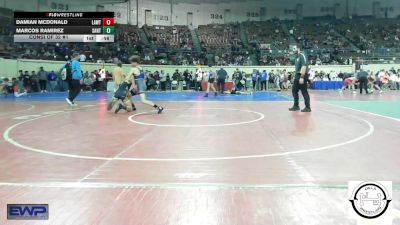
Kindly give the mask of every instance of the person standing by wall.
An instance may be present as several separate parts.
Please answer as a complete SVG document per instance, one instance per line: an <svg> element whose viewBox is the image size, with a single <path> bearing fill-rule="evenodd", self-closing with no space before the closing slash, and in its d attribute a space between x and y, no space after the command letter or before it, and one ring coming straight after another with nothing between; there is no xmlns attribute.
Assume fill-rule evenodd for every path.
<svg viewBox="0 0 400 225"><path fill-rule="evenodd" d="M166 91L166 86L167 78L166 73L162 70L161 69L159 77L160 79L160 83L161 89L162 91Z"/></svg>
<svg viewBox="0 0 400 225"><path fill-rule="evenodd" d="M185 81L186 85L186 90L189 90L190 86L189 81L189 71L186 69L183 73L183 79ZM183 81L182 82L182 87L183 85Z"/></svg>
<svg viewBox="0 0 400 225"><path fill-rule="evenodd" d="M268 79L266 70L263 70L261 74L261 91L264 90L266 91L267 89L267 81Z"/></svg>
<svg viewBox="0 0 400 225"><path fill-rule="evenodd" d="M218 91L222 94L224 94L225 88L225 82L227 77L227 73L225 69L223 68L221 68L217 73L217 77L218 77L217 81L218 87Z"/></svg>
<svg viewBox="0 0 400 225"><path fill-rule="evenodd" d="M23 85L22 81L23 79L23 75L24 75L22 70L19 70L18 83L18 87L20 91L25 91Z"/></svg>
<svg viewBox="0 0 400 225"><path fill-rule="evenodd" d="M294 82L292 88L292 92L294 100L294 104L293 105L289 110L290 111L296 111L300 110L299 103L299 93L298 95L299 90L301 90L305 103L305 108L300 112L311 112L310 101L310 99L307 88L307 82L308 78L306 77L307 73L307 67L308 63L305 54L300 52L300 48L298 47L294 47L293 49L295 56L296 54L295 65L295 73Z"/></svg>
<svg viewBox="0 0 400 225"><path fill-rule="evenodd" d="M257 70L257 78L256 89L258 92L261 88L261 74L259 70Z"/></svg>
<svg viewBox="0 0 400 225"><path fill-rule="evenodd" d="M235 77L235 87L236 91L241 91L244 89L244 85L245 83L244 82L243 73L237 69L236 68Z"/></svg>
<svg viewBox="0 0 400 225"><path fill-rule="evenodd" d="M30 92L31 90L31 76L30 76L28 71L24 71L23 78L22 76L22 81L24 89L26 92Z"/></svg>
<svg viewBox="0 0 400 225"><path fill-rule="evenodd" d="M195 90L198 91L202 91L201 83L203 79L203 73L200 67L199 66L196 70L196 76L195 74L196 79Z"/></svg>
<svg viewBox="0 0 400 225"><path fill-rule="evenodd" d="M256 91L257 79L257 72L254 68L253 70L252 77L252 83L253 91Z"/></svg>
<svg viewBox="0 0 400 225"><path fill-rule="evenodd" d="M288 74L285 68L282 73L280 81L281 83L281 87L283 90L287 90L289 85L288 84Z"/></svg>
<svg viewBox="0 0 400 225"><path fill-rule="evenodd" d="M42 66L41 68L40 66L40 69L38 73L39 78L40 90L42 93L47 92L47 73Z"/></svg>
<svg viewBox="0 0 400 225"><path fill-rule="evenodd" d="M275 75L274 70L271 70L268 74L268 84L266 85L272 84L270 86L272 87L274 83L274 79Z"/></svg>
<svg viewBox="0 0 400 225"><path fill-rule="evenodd" d="M192 88L193 74L193 73L194 72L190 71L187 78L186 82L187 90L191 90Z"/></svg>
<svg viewBox="0 0 400 225"><path fill-rule="evenodd" d="M281 71L279 70L277 70L277 72L274 77L274 83L276 87L278 92L282 91L281 90L281 84L280 86L281 82L280 84L281 80Z"/></svg>
<svg viewBox="0 0 400 225"><path fill-rule="evenodd" d="M39 92L40 89L39 84L39 78L38 74L34 71L32 71L31 78L31 83L32 91L35 92Z"/></svg>
<svg viewBox="0 0 400 225"><path fill-rule="evenodd" d="M56 91L57 81L57 76L55 72L54 71L50 71L52 72L48 73L47 78L49 84L49 88L51 92L55 92Z"/></svg>
<svg viewBox="0 0 400 225"><path fill-rule="evenodd" d="M184 77L182 73L180 71L178 74L178 91L183 91L183 85Z"/></svg>

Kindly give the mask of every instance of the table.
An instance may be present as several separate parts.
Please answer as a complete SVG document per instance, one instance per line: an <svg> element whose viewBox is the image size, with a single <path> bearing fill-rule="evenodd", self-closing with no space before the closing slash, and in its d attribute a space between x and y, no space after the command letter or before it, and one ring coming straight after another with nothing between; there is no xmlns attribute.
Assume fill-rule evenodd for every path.
<svg viewBox="0 0 400 225"><path fill-rule="evenodd" d="M334 89L338 89L342 88L343 84L343 81L314 81L312 84L312 88L318 90L325 90Z"/></svg>
<svg viewBox="0 0 400 225"><path fill-rule="evenodd" d="M225 82L224 89L227 90L231 90L233 88L234 84L232 81L227 81L229 82ZM209 82L203 81L202 80L201 87L202 85L202 90L205 91L207 90L207 83ZM217 90L218 90L217 83L218 82L214 82L214 86L216 89Z"/></svg>

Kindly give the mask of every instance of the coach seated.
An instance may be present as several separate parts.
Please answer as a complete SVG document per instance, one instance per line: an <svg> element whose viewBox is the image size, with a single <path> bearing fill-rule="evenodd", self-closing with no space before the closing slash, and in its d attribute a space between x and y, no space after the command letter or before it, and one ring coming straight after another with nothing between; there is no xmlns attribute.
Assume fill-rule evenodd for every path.
<svg viewBox="0 0 400 225"><path fill-rule="evenodd" d="M12 94L14 92L13 88L13 84L14 83L10 82L9 78L3 78L2 80L1 78L0 87L0 94L3 95L7 96L8 94Z"/></svg>
<svg viewBox="0 0 400 225"><path fill-rule="evenodd" d="M83 82L83 90L86 91L92 91L93 89L94 80L92 76L89 76L89 73L86 71L84 75Z"/></svg>

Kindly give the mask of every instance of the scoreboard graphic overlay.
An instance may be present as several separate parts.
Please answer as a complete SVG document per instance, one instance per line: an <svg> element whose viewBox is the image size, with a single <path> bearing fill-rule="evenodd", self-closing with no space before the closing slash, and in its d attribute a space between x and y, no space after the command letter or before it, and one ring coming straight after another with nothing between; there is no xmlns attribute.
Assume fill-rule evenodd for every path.
<svg viewBox="0 0 400 225"><path fill-rule="evenodd" d="M14 42L114 42L114 12L14 12L14 21L15 25L14 38Z"/></svg>

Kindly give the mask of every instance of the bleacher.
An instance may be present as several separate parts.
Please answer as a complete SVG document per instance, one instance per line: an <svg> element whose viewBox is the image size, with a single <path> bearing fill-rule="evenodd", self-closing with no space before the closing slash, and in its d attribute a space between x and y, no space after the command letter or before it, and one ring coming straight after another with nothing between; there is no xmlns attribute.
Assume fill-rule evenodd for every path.
<svg viewBox="0 0 400 225"><path fill-rule="evenodd" d="M269 46L270 49L289 49L289 37L283 30L280 21L276 20L269 20L271 21L249 22L245 22L244 25L246 28L246 32L248 39L249 43L258 45L262 48L262 46Z"/></svg>
<svg viewBox="0 0 400 225"><path fill-rule="evenodd" d="M299 45L304 49L347 49L351 44L335 33L335 27L329 22L321 22L305 21L303 22L292 22L289 26L292 32L293 32L293 36L296 40Z"/></svg>
<svg viewBox="0 0 400 225"><path fill-rule="evenodd" d="M358 19L353 21L343 21L335 27L339 32L350 40L361 49L364 50L382 48L400 48L400 21L395 19L373 20Z"/></svg>
<svg viewBox="0 0 400 225"><path fill-rule="evenodd" d="M294 43L299 46L309 54L311 61L315 63L320 62L324 64L345 64L348 58L364 58L373 57L375 61L384 58L389 60L400 56L400 21L396 19L364 19L344 20L322 19L318 21L313 20L287 21L272 20L266 21L249 21L241 23L200 25L192 33L187 26L144 26L140 28L135 25L128 25L116 24L115 35L115 43L13 43L12 38L13 27L12 16L12 11L0 9L0 56L4 58L18 58L59 60L63 61L75 51L83 52L88 62L111 62L119 60L127 64L129 55L137 54L148 64L169 64L184 65L202 62L220 65L245 65L255 63L261 65L282 65L291 64L289 45ZM194 34L198 38L202 52L194 51L192 38ZM246 33L241 36L241 31Z"/></svg>
<svg viewBox="0 0 400 225"><path fill-rule="evenodd" d="M143 29L147 35L148 39L156 48L160 48L176 50L178 49L185 50L192 50L193 44L190 31L187 26L144 26Z"/></svg>
<svg viewBox="0 0 400 225"><path fill-rule="evenodd" d="M240 45L241 40L240 42L239 28L237 25L229 24L214 24L210 25L200 25L197 30L197 34L201 43L202 47L208 51L221 48L224 49L229 49L236 46Z"/></svg>

